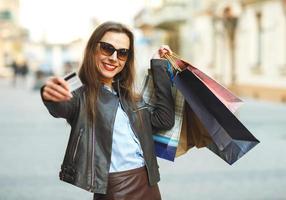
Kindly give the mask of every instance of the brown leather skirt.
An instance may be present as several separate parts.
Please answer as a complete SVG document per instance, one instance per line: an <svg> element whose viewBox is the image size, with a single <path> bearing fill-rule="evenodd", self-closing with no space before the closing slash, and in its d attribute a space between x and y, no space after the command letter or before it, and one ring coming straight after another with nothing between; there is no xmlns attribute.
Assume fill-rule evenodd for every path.
<svg viewBox="0 0 286 200"><path fill-rule="evenodd" d="M148 180L147 171L145 167L134 169L121 172L110 173L108 183L107 194L103 195L104 194L94 194L94 200L161 200L160 192L157 184L153 186L150 186Z"/></svg>

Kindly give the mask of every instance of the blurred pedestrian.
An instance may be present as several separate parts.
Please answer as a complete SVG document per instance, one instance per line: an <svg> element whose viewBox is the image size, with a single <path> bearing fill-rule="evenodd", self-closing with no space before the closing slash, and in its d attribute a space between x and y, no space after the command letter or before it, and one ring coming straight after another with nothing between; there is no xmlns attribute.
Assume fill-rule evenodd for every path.
<svg viewBox="0 0 286 200"><path fill-rule="evenodd" d="M94 193L94 200L103 199L128 199L132 200L139 199L157 200L162 198L157 183L160 180L157 161L155 154L152 134L160 130L166 130L172 128L174 121L174 103L171 92L171 84L166 70L167 61L162 59L166 53L173 54L168 46L163 46L155 53L151 62L151 69L153 76L157 102L153 108L144 103L141 97L134 92L135 67L134 62L134 42L133 33L124 25L112 22L106 22L97 27L91 36L86 47L83 62L79 71L79 76L84 86L70 93L68 83L61 77L52 77L47 80L41 91L44 103L51 114L55 117L65 118L71 126L71 132L60 174L60 179Z"/></svg>
<svg viewBox="0 0 286 200"><path fill-rule="evenodd" d="M13 86L16 86L17 80L17 78L19 74L19 67L16 61L14 59L11 65L13 71L13 75L12 82Z"/></svg>
<svg viewBox="0 0 286 200"><path fill-rule="evenodd" d="M11 65L11 66L13 70L13 82L12 80L13 86L19 85L24 86L26 85L26 78L28 74L29 70L29 67L26 61L25 60L19 61L18 62L14 60ZM18 83L19 82L21 83Z"/></svg>
<svg viewBox="0 0 286 200"><path fill-rule="evenodd" d="M28 74L29 70L29 65L28 67L27 61L23 61L19 66L19 74L25 81L26 79L26 78Z"/></svg>
<svg viewBox="0 0 286 200"><path fill-rule="evenodd" d="M68 61L64 63L64 73L67 74L71 73L73 71L73 67L72 62Z"/></svg>

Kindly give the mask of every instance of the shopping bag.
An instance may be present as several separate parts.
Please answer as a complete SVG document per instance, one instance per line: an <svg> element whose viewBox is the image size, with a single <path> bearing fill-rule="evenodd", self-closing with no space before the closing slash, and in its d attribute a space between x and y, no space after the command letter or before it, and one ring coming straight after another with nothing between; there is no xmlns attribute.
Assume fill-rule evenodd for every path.
<svg viewBox="0 0 286 200"><path fill-rule="evenodd" d="M172 94L175 101L175 122L173 128L169 130L165 131L161 131L157 133L153 134L153 138L155 145L155 150L156 156L167 160L174 161L175 158L181 130L183 118L182 117L183 113L184 99L181 93L174 87L172 87ZM141 90L141 94L145 102L151 107L153 107L156 101L152 75L150 70L149 69L148 74L145 78L143 89Z"/></svg>
<svg viewBox="0 0 286 200"><path fill-rule="evenodd" d="M256 145L260 143L239 120L235 116L229 108L214 94L212 92L189 68L186 68L180 72L178 72L174 78L174 85L183 95L188 104L199 120L209 135L212 141L206 144L208 148L228 163L232 164L240 158Z"/></svg>
<svg viewBox="0 0 286 200"><path fill-rule="evenodd" d="M206 147L212 143L214 143L213 142L207 131L201 123L200 121L187 103L185 101L184 107L183 122L180 134L180 137L177 149L176 156L177 157L178 157L184 154L194 147L199 148Z"/></svg>
<svg viewBox="0 0 286 200"><path fill-rule="evenodd" d="M185 70L186 69L190 70L197 78L199 78L202 83L225 105L230 111L234 113L242 104L243 102L240 98L235 95L229 90L222 85L217 82L213 79L197 68L185 61L180 58L179 57L179 56L174 53L171 55L165 55L166 57L176 70L181 71Z"/></svg>
<svg viewBox="0 0 286 200"><path fill-rule="evenodd" d="M186 115L185 108L183 111L182 124L178 143L175 157L178 157L186 153L189 149L193 147L194 146L190 143L187 131L187 124L188 126ZM184 102L184 109L186 105Z"/></svg>

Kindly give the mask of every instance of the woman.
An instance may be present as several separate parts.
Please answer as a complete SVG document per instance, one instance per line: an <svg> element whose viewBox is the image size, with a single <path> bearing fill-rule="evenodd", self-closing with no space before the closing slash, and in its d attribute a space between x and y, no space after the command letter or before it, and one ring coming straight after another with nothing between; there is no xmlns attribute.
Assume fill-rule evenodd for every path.
<svg viewBox="0 0 286 200"><path fill-rule="evenodd" d="M167 61L161 58L167 53L172 53L168 46L163 46L154 54L151 64L157 101L153 108L145 104L143 100L134 91L134 79L135 75L134 58L134 40L132 32L122 24L111 22L106 22L97 27L91 36L87 44L82 65L79 72L79 76L84 86L71 93L67 82L59 77L51 77L42 88L42 96L44 103L51 114L55 117L65 118L71 126L71 132L60 174L60 179L94 193L94 199L129 199L133 200L140 199L156 200L161 198L157 183L159 179L158 165L154 151L154 146L151 134L157 131L170 129L174 123L174 104L171 92L171 86L166 69Z"/></svg>

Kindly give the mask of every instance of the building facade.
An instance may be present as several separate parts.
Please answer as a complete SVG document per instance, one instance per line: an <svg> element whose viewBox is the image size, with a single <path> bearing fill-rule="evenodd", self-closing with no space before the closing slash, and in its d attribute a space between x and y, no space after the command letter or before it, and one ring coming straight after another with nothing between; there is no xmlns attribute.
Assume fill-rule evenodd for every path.
<svg viewBox="0 0 286 200"><path fill-rule="evenodd" d="M5 76L10 76L10 70L8 70L8 66L14 61L21 62L23 59L22 53L24 41L25 41L28 35L27 31L19 26L19 0L1 0L0 3L0 75Z"/></svg>
<svg viewBox="0 0 286 200"><path fill-rule="evenodd" d="M231 1L221 0L217 1L211 0L182 0L178 1L168 0L164 0L155 8L149 6L138 14L135 19L135 25L147 33L145 37L153 37L152 35L160 33L161 37L157 42L163 42L169 44L174 51L182 57L214 78L221 83L232 89L238 95L247 96L270 100L286 102L286 0L235 0Z"/></svg>

